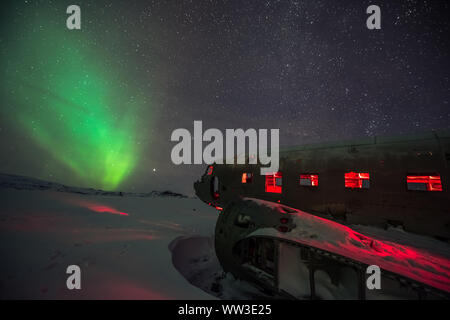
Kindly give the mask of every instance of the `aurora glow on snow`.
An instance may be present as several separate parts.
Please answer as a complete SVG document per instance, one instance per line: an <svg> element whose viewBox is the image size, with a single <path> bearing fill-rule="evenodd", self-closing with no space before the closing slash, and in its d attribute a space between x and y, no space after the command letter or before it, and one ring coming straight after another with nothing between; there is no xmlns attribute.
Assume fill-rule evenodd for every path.
<svg viewBox="0 0 450 320"><path fill-rule="evenodd" d="M9 99L5 115L17 123L32 140L79 178L85 185L107 189L115 189L130 174L137 163L139 151L135 140L139 107L143 99L119 80L122 76L115 71L113 66L104 63L102 57L105 53L93 46L90 47L86 33L70 31L64 28L44 25L40 23L26 23L24 28L16 29L17 34L14 40L9 42L6 48L18 54L2 57L6 74L6 94Z"/></svg>

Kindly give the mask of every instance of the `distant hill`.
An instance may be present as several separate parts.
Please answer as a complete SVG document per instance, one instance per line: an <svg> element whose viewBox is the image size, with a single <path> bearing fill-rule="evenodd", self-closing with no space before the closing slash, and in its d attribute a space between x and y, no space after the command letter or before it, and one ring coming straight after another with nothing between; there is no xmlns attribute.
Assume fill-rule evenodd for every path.
<svg viewBox="0 0 450 320"><path fill-rule="evenodd" d="M168 190L164 191L153 191L146 193L138 193L115 191L106 191L99 189L87 188L68 186L58 183L46 181L30 177L0 173L0 188L12 188L18 190L48 190L60 192L73 193L89 195L121 196L148 197L167 197L188 198L187 196L182 194L173 192Z"/></svg>

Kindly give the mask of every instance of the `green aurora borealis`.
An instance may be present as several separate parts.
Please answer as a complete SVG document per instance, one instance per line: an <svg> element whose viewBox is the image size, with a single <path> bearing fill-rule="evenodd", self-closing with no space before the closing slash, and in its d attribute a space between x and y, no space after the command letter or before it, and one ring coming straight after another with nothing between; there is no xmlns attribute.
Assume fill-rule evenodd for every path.
<svg viewBox="0 0 450 320"><path fill-rule="evenodd" d="M280 129L280 148L291 147L312 143L357 140L369 137L411 134L450 129L449 1L383 1L382 30L367 30L366 4L356 1L342 5L340 1L141 1L82 0L75 2L63 0L1 1L0 20L0 174L14 174L76 186L135 192L166 190L194 195L193 184L205 170L205 165L175 165L171 160L171 133L178 128L192 129L194 120L202 120L204 128ZM67 30L67 6L77 4L81 10L81 30Z"/></svg>
<svg viewBox="0 0 450 320"><path fill-rule="evenodd" d="M68 175L76 176L84 185L106 189L116 189L127 176L131 174L137 163L140 151L135 141L140 119L139 111L144 99L141 95L127 85L124 75L110 62L101 46L93 44L84 30L71 31L65 28L65 15L59 24L49 23L50 19L43 19L44 13L36 23L24 20L16 22L4 44L0 55L3 75L2 93L3 97L2 116L7 118L18 127L20 131L55 160L68 170ZM39 154L31 161L39 161Z"/></svg>

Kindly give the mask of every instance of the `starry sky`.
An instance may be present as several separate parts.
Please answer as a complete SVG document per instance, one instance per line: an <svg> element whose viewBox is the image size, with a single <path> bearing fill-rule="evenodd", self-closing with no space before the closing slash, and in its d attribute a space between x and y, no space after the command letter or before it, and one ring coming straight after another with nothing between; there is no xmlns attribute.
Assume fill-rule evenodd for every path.
<svg viewBox="0 0 450 320"><path fill-rule="evenodd" d="M368 136L404 134L450 128L450 59L450 2L443 0L415 1L346 1L324 0L284 1L206 1L28 1L1 2L0 60L2 80L0 94L0 172L25 175L72 185L127 191L171 190L193 195L192 183L204 172L205 165L173 165L170 159L172 131L178 128L193 130L193 120L203 120L203 128L280 128L280 146L291 146L309 143L363 138ZM73 3L81 7L81 30L68 30L66 8ZM381 30L368 30L366 8L373 3L381 7Z"/></svg>

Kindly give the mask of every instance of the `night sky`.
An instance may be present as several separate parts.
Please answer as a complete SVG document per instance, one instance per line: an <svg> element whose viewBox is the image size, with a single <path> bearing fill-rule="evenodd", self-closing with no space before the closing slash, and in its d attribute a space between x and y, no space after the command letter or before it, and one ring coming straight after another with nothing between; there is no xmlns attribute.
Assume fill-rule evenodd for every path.
<svg viewBox="0 0 450 320"><path fill-rule="evenodd" d="M1 13L0 62L2 75L0 125L0 172L25 175L72 185L130 191L144 191L165 189L192 194L192 184L205 169L205 165L176 166L171 163L170 152L175 143L170 141L171 132L179 127L193 131L193 120L203 120L203 128L280 128L280 145L287 146L388 134L404 134L450 128L450 59L450 3L446 1L319 1L205 1L30 1L2 3ZM371 4L381 6L382 30L368 30L366 8ZM81 30L68 30L66 9L71 3L81 6Z"/></svg>

